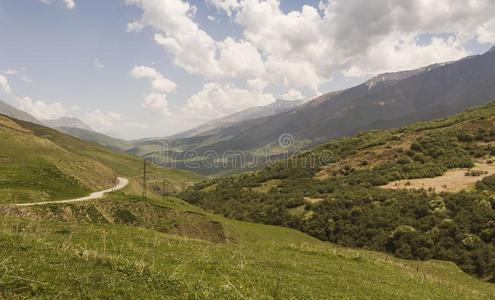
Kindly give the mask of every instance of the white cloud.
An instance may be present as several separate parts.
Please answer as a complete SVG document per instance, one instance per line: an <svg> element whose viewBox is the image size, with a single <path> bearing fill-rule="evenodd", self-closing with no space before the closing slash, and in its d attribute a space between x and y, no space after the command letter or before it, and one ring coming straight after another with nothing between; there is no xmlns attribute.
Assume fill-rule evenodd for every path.
<svg viewBox="0 0 495 300"><path fill-rule="evenodd" d="M19 109L31 115L36 118L41 120L46 119L53 119L61 117L67 114L67 113L76 111L79 109L76 105L69 108L66 108L62 103L58 102L54 102L50 103L43 101L35 101L28 97L23 97L14 92L10 86L7 77L0 75L0 89L6 94L10 96L17 101L16 102L15 106ZM21 74L15 70L8 70L2 73L7 74L14 76L18 76L22 78Z"/></svg>
<svg viewBox="0 0 495 300"><path fill-rule="evenodd" d="M74 9L76 5L75 0L64 0L64 2L66 6L66 8L70 9Z"/></svg>
<svg viewBox="0 0 495 300"><path fill-rule="evenodd" d="M105 132L112 129L116 124L121 122L124 116L122 114L114 112L103 112L100 110L96 110L90 113L86 113L82 119L92 128L98 131Z"/></svg>
<svg viewBox="0 0 495 300"><path fill-rule="evenodd" d="M476 32L477 34L477 40L481 43L495 43L495 19L493 19L483 24L479 25Z"/></svg>
<svg viewBox="0 0 495 300"><path fill-rule="evenodd" d="M47 119L52 119L59 118L67 114L67 110L62 103L57 102L53 103L49 103L42 101L34 101L28 97L20 97L17 99L18 103L17 106L19 109L24 111L38 119L42 120Z"/></svg>
<svg viewBox="0 0 495 300"><path fill-rule="evenodd" d="M0 72L6 75L15 76L21 79L22 80L27 83L32 83L32 80L26 75L25 75L19 71L15 69L6 69L8 70L2 71Z"/></svg>
<svg viewBox="0 0 495 300"><path fill-rule="evenodd" d="M49 5L53 3L54 2L58 1L68 9L74 9L76 5L76 4L75 0L38 0L41 2L46 5Z"/></svg>
<svg viewBox="0 0 495 300"><path fill-rule="evenodd" d="M491 0L423 0L401 1L378 0L374 1L362 0L343 0L321 1L318 8L305 5L298 11L282 12L279 0L207 0L210 4L222 10L243 28L243 38L265 56L266 78L273 82L280 82L290 87L306 87L316 90L321 83L331 80L334 73L343 73L347 75L370 75L382 72L420 67L432 63L457 59L469 54L465 49L468 41L476 38L481 42L493 42L493 23L495 19L495 2ZM423 41L426 34L433 36L429 41Z"/></svg>
<svg viewBox="0 0 495 300"><path fill-rule="evenodd" d="M176 83L166 78L160 73L153 68L144 66L135 66L130 73L133 77L137 79L146 78L151 80L152 92L146 95L144 98L142 106L148 108L158 111L164 115L168 115L170 114L168 109L167 94L176 91Z"/></svg>
<svg viewBox="0 0 495 300"><path fill-rule="evenodd" d="M168 109L167 95L163 93L151 93L147 95L146 95L143 102L142 106L146 108L150 108L152 109L159 110L162 114L167 115L171 114L170 113Z"/></svg>
<svg viewBox="0 0 495 300"><path fill-rule="evenodd" d="M291 88L288 92L282 95L281 94L281 99L286 100L297 100L302 99L304 98L302 93L298 90Z"/></svg>
<svg viewBox="0 0 495 300"><path fill-rule="evenodd" d="M98 58L94 58L94 61L93 61L95 68L100 70L104 69L105 66L102 64Z"/></svg>
<svg viewBox="0 0 495 300"><path fill-rule="evenodd" d="M8 80L6 76L0 75L0 90L4 92L5 94L9 94L9 95L13 93Z"/></svg>
<svg viewBox="0 0 495 300"><path fill-rule="evenodd" d="M218 63L223 75L232 77L243 76L260 76L265 74L265 67L261 56L255 47L250 43L243 41L238 42L228 36L223 42L218 43L219 53L219 59Z"/></svg>
<svg viewBox="0 0 495 300"><path fill-rule="evenodd" d="M266 81L260 78L256 78L248 80L247 81L247 86L252 90L256 92L261 92L265 90L269 83Z"/></svg>
<svg viewBox="0 0 495 300"><path fill-rule="evenodd" d="M139 23L145 26L150 26L158 31L154 38L155 42L164 48L167 52L171 54L174 63L191 73L200 74L204 74L210 76L216 76L220 73L216 66L216 48L215 41L192 20L191 17L195 12L195 7L181 0L170 0L166 1L152 0L124 0L128 4L133 4L139 6L143 10L143 14Z"/></svg>
<svg viewBox="0 0 495 300"><path fill-rule="evenodd" d="M127 24L127 32L141 32L144 27L144 25L139 22L131 22Z"/></svg>
<svg viewBox="0 0 495 300"><path fill-rule="evenodd" d="M203 119L210 119L219 117L246 109L254 106L258 106L270 104L275 100L273 95L259 92L253 93L247 90L238 88L230 84L212 83L208 83L204 85L202 90L188 99L186 106L181 110L184 116Z"/></svg>
<svg viewBox="0 0 495 300"><path fill-rule="evenodd" d="M154 91L165 93L169 93L175 91L176 87L176 83L166 78L160 73L153 68L144 66L135 66L130 73L134 78L139 79L146 78L152 80L152 87Z"/></svg>
<svg viewBox="0 0 495 300"><path fill-rule="evenodd" d="M146 26L154 30L154 42L161 46L173 63L191 74L199 74L206 83L201 90L189 98L185 106L174 111L174 115L208 119L231 113L252 106L269 103L274 97L267 92L282 87L288 92L281 96L292 99L305 97L301 91L310 91L317 95L322 85L331 81L336 74L351 77L371 76L379 73L421 67L432 63L455 60L471 54L468 50L468 44L475 40L481 43L495 43L495 0L418 0L402 1L380 0L323 0L288 12L281 10L280 0L207 0L208 7L217 9L216 14L225 13L242 30L240 35L216 38L204 29L195 19L196 7L184 0L125 0L126 4L138 6L142 11L141 17L128 24L128 31L140 31ZM143 105L147 107L161 107L168 112L167 97L170 91L159 91L154 84ZM206 17L212 22L225 21L216 15ZM246 89L237 88L235 84L246 81ZM148 75L153 82L156 78Z"/></svg>

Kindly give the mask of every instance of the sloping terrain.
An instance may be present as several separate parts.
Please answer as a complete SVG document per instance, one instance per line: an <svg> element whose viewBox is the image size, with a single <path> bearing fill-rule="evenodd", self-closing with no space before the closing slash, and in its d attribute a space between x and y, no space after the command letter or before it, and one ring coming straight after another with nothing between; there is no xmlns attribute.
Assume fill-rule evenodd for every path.
<svg viewBox="0 0 495 300"><path fill-rule="evenodd" d="M76 198L88 195L91 192L107 189L115 185L116 176L128 177L131 181L129 191L140 189L140 175L143 162L140 158L124 153L115 152L98 145L88 143L46 127L31 123L0 116L0 203L13 203L40 202ZM198 175L185 171L150 168L150 189L161 190L165 181L167 192L175 191L201 179ZM155 187L159 184L160 188Z"/></svg>
<svg viewBox="0 0 495 300"><path fill-rule="evenodd" d="M295 109L304 103L304 100L277 100L271 104L264 106L250 108L240 112L217 119L213 120L193 129L165 138L152 138L133 142L133 147L126 150L130 153L143 157L150 157L162 151L166 148L167 154L171 161L176 161L180 168L183 162L183 153L199 149L203 149L215 144L229 140L245 130L244 125L248 121L286 112ZM200 169L199 172L208 171ZM206 175L210 172L202 172Z"/></svg>
<svg viewBox="0 0 495 300"><path fill-rule="evenodd" d="M101 298L125 299L145 297L149 299L178 298L222 299L296 299L349 298L411 299L489 299L495 292L495 285L481 282L464 274L454 264L438 261L416 262L397 259L380 253L336 247L316 240L296 231L284 228L233 221L210 215L172 198L144 202L117 194L108 199L93 203L27 208L10 208L1 212L6 216L0 220L0 256L3 262L0 273L0 296L7 298Z"/></svg>
<svg viewBox="0 0 495 300"><path fill-rule="evenodd" d="M291 227L302 231L322 240L346 246L384 251L402 258L421 260L440 259L454 262L464 271L487 281L495 282L495 176L488 174L477 174L476 162L489 161L495 156L495 102L447 118L419 123L396 129L364 132L355 136L341 138L253 173L216 179L193 186L179 195L186 201L225 216L242 220ZM426 189L385 189L380 186L400 180L415 180L423 178L442 178L449 170L462 168L470 172L469 176L478 175L478 181L466 191L460 191L456 188L443 190Z"/></svg>
<svg viewBox="0 0 495 300"><path fill-rule="evenodd" d="M0 101L0 114L20 120L22 120L38 124L42 123L41 122L32 116L25 112L15 108L12 106L2 101Z"/></svg>
<svg viewBox="0 0 495 300"><path fill-rule="evenodd" d="M181 148L172 146L170 156L180 162L185 158L176 155L176 151L194 150L197 155L196 159L201 159L207 153L212 151L221 155L229 151L243 151L247 157L251 158L253 152L269 147L276 150L279 138L286 133L294 136L294 144L291 150L307 149L335 138L355 134L362 130L398 127L418 121L429 120L461 112L469 107L485 104L495 98L495 51L490 51L484 54L468 57L454 62L433 65L416 70L383 74L353 88L323 95L295 109L270 116L240 122L223 127L203 137L202 141L184 141L189 146ZM224 169L200 170L205 174L224 173ZM177 163L179 167L187 168L187 164ZM148 151L142 151L141 155L151 155ZM162 151L159 147L154 151Z"/></svg>
<svg viewBox="0 0 495 300"><path fill-rule="evenodd" d="M475 162L475 167L470 169L465 168L463 169L452 169L447 171L443 175L431 178L409 179L390 182L386 185L380 187L384 188L403 189L423 189L438 192L459 192L463 190L469 191L475 188L476 182L495 174L495 166L492 159Z"/></svg>
<svg viewBox="0 0 495 300"><path fill-rule="evenodd" d="M198 136L212 135L212 134L229 125L245 121L273 115L291 110L303 104L305 100L283 100L279 99L268 105L250 108L233 114L210 121L205 124L178 134L166 138L166 140L171 141Z"/></svg>
<svg viewBox="0 0 495 300"><path fill-rule="evenodd" d="M101 145L108 148L118 151L125 151L133 147L133 144L127 141L109 136L101 133L95 132L91 130L84 129L72 127L56 127L55 129L64 133L75 137L82 140Z"/></svg>
<svg viewBox="0 0 495 300"><path fill-rule="evenodd" d="M144 201L140 195L139 178L141 159L85 142L51 129L30 123L2 118L2 158L10 162L6 165L17 171L28 166L37 169L34 160L44 159L58 169L73 160L78 164L87 160L132 180L130 186L103 199L77 203L60 203L26 207L0 206L0 288L0 298L115 298L120 299L145 298L272 299L342 298L419 299L431 298L442 299L490 299L495 292L495 285L481 281L466 274L452 263L441 261L408 261L377 252L344 248L320 241L292 229L235 221L211 214L177 198L160 194L159 187L164 176L176 191L202 178L184 171L150 169L150 192ZM274 190L294 188L280 198L291 202L291 208L300 205L296 199L300 194L311 208L302 209L308 232L322 239L313 230L327 231L330 227L311 218L319 217L317 206L328 204L329 186L306 187L317 173L294 168L295 177L284 176L281 168L281 174L269 177L271 171L203 183L180 194L189 201L203 206L215 196L218 201L215 208L225 213L235 211L231 216L248 220L243 215L270 219L273 224L288 225L283 218L284 202L272 201ZM69 185L64 180L80 174L69 173L73 169L63 169L64 175L50 182L45 175L34 180L44 184L43 192L57 192L58 186L72 192L82 185L74 179ZM490 272L486 268L491 266L489 249L479 248L477 239L463 237L462 241L472 249L480 249L478 256L487 260L481 269L464 269L483 278L478 272ZM433 128L443 128L448 123L470 120L484 121L495 109L495 105L472 115L434 124ZM378 134L366 136L357 142L375 142L390 136ZM266 197L254 211L247 195ZM412 232L400 227L393 236L405 238ZM479 230L484 230L483 240L491 237L482 224L476 224ZM38 186L20 185L31 190ZM483 134L486 142L490 142L489 135ZM11 180L6 188L15 187ZM478 210L471 210L471 214L479 214ZM440 227L438 235L447 229ZM295 216L289 222L298 222ZM344 194L342 200L351 198Z"/></svg>
<svg viewBox="0 0 495 300"><path fill-rule="evenodd" d="M65 117L67 116L55 119L40 120L45 126L56 129L61 127L64 128L76 128L85 130L89 131L93 131L90 127L81 120L77 118L73 117Z"/></svg>

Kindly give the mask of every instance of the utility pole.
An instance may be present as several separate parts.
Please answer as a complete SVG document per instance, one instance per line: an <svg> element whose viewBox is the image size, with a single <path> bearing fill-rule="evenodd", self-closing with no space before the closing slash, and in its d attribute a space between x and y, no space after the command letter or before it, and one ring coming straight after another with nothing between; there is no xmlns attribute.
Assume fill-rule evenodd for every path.
<svg viewBox="0 0 495 300"><path fill-rule="evenodd" d="M165 199L165 179L163 179L162 186L162 201L166 200Z"/></svg>
<svg viewBox="0 0 495 300"><path fill-rule="evenodd" d="M147 198L147 175L152 173L148 171L147 170L147 166L146 159L143 159L143 200L146 200Z"/></svg>

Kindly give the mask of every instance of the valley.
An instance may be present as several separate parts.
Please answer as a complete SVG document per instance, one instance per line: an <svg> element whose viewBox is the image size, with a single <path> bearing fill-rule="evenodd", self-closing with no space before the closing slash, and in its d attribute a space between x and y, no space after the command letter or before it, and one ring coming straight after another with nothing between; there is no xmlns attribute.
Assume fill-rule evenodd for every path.
<svg viewBox="0 0 495 300"><path fill-rule="evenodd" d="M0 2L0 300L41 299L182 299L243 300L384 299L495 300L495 0L415 0L401 1L317 0L294 1L280 0L32 0Z"/></svg>
<svg viewBox="0 0 495 300"><path fill-rule="evenodd" d="M17 191L26 205L1 205L0 211L4 217L0 221L0 253L4 264L0 273L0 295L7 298L102 297L133 298L145 293L152 298L196 297L201 298L315 298L352 296L388 299L403 298L413 299L440 298L490 299L495 287L489 281L489 269L474 270L457 261L462 270L454 264L455 258L426 252L419 261L415 247L404 253L380 248L379 242L372 247L345 242L347 238L366 243L349 232L328 244L325 232L338 224L321 223L325 206L352 202L351 215L361 225L360 216L372 216L373 223L389 213L369 211L368 204L375 209L397 207L388 201L430 201L439 210L435 214L444 219L445 211L450 215L452 196L443 196L442 200L432 200L424 195L396 191L393 200L364 182L356 184L358 168L364 171L369 167L383 168L381 158L385 157L400 160L398 149L410 147L426 136L456 128L453 132L468 143L460 148L448 146L449 151L461 160L452 162L458 165L470 165L469 155L461 156L471 143L483 141L489 146L492 135L482 128L493 120L495 105L491 104L453 117L388 131L378 131L341 139L290 159L287 165L275 165L254 173L205 181L199 176L187 171L162 169L150 165L148 199L141 198L141 159L81 141L51 129L2 116L2 159L10 164L1 165L14 171L20 153L31 154L23 159L22 171L27 165L37 175L39 158L55 165L65 155L74 156L75 162L86 160L102 166L97 168L99 176L106 176L99 171L108 168L109 187L112 176L126 176L130 183L100 199L48 203L69 195L64 189L73 193L83 185L77 197L98 189L88 181L82 185L80 168L75 174L68 168L57 169L69 183L59 192L48 175L34 180L44 185L29 185ZM298 167L296 160L329 150L333 153L333 163L310 169ZM431 160L442 166L440 157L425 156L420 165L411 165L401 176L421 177L414 169ZM403 232L397 244L404 243L412 232L402 225L394 229L392 221L390 231ZM473 206L455 212L468 211L479 215L477 205L491 205L477 200L464 204ZM490 248L483 246L480 253L487 260L483 268L490 268ZM51 201L44 203L43 198L23 195L50 191ZM482 240L490 239L489 227L479 223ZM375 200L362 202L354 196L370 193ZM10 185L1 193L11 193L13 179L2 172ZM15 203L16 198L4 198L3 203ZM162 177L166 179L166 194L162 189ZM361 161L364 156L373 163L365 165ZM446 224L438 228L440 238ZM38 143L21 143L28 138ZM265 223L272 225L253 224L245 221ZM393 154L379 149L396 150ZM446 161L452 161L448 151ZM342 189L347 185L354 191ZM474 278L464 272L479 276Z"/></svg>

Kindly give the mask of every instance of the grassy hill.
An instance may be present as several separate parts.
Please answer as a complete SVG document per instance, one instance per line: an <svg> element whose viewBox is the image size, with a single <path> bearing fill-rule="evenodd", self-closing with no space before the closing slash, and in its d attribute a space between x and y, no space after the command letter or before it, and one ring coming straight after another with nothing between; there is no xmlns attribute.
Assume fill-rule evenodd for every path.
<svg viewBox="0 0 495 300"><path fill-rule="evenodd" d="M113 151L98 145L92 144L64 134L52 129L31 123L0 116L0 203L40 202L50 200L69 199L86 195L93 191L103 190L114 185L115 176L122 176L131 179L131 183L127 191L137 194L140 189L140 177L142 165L142 159L125 153ZM162 181L166 180L166 188L168 192L175 191L202 178L191 172L176 170L150 168L152 171L150 189L157 191L157 186L163 187Z"/></svg>
<svg viewBox="0 0 495 300"><path fill-rule="evenodd" d="M13 189L31 193L46 193L54 198L68 196L64 193L85 193L115 174L131 179L131 186L104 199L74 204L53 204L29 207L0 206L0 262L0 298L110 298L125 299L146 297L150 299L176 298L235 299L253 298L262 299L350 298L413 299L438 298L489 299L495 292L495 286L467 275L452 263L430 260L425 262L399 259L383 253L345 248L320 241L294 229L231 220L210 213L174 197L161 197L157 192L164 175L172 192L202 178L185 171L152 169L149 199L140 198L139 171L142 161L130 155L106 149L38 125L2 118L0 127L2 159L2 192ZM258 195L267 195L288 180L279 177L252 187ZM219 180L214 187L207 183L202 184L205 193L213 193L223 187ZM40 173L46 167L57 174ZM26 174L27 167L34 171Z"/></svg>
<svg viewBox="0 0 495 300"><path fill-rule="evenodd" d="M295 230L230 220L206 213L175 198L151 199L146 202L118 193L105 200L83 203L21 208L1 208L5 217L0 220L0 256L3 262L0 274L0 296L7 298L101 298L124 299L145 297L149 299L177 298L224 299L298 299L347 298L413 299L489 299L495 294L495 286L475 279L462 272L452 263L437 261L422 262L401 260L381 253L343 248L319 241Z"/></svg>
<svg viewBox="0 0 495 300"><path fill-rule="evenodd" d="M247 221L291 227L309 234L319 239L347 246L387 252L402 258L420 260L440 259L454 262L464 271L487 281L495 281L495 176L488 172L495 159L495 102L485 106L469 110L461 114L428 122L422 122L396 129L368 131L351 137L340 138L315 149L298 154L289 160L276 163L261 171L238 176L214 179L194 186L182 193L181 197L190 203L231 218ZM434 177L440 186L418 184L417 180ZM455 170L461 170L465 177L455 177L458 181L451 182L450 173ZM466 186L460 192L456 185Z"/></svg>
<svg viewBox="0 0 495 300"><path fill-rule="evenodd" d="M133 144L127 141L111 137L107 135L85 129L72 127L58 127L54 128L62 132L75 137L79 139L104 146L112 149L118 151L124 151L133 147Z"/></svg>

